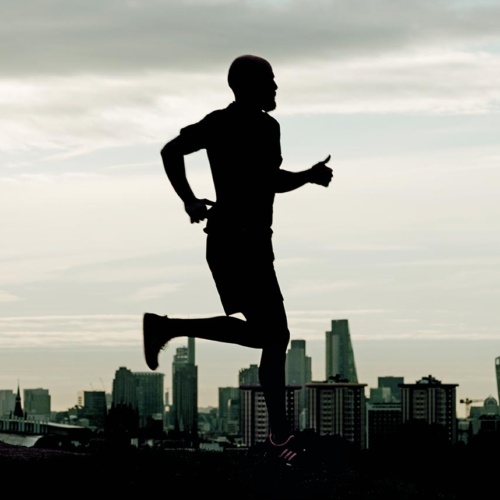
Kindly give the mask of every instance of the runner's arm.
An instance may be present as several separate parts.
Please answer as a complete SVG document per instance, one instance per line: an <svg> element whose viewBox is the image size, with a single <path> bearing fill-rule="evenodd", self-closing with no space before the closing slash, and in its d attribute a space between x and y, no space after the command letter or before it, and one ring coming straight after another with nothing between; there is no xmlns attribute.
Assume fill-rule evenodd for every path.
<svg viewBox="0 0 500 500"><path fill-rule="evenodd" d="M192 223L197 223L205 219L207 215L207 205L211 205L214 203L205 199L199 199L195 196L189 183L186 174L184 155L189 153L182 150L181 143L179 136L168 142L162 149L161 154L164 168L167 176L172 186L177 194L183 202L185 210L189 216Z"/></svg>
<svg viewBox="0 0 500 500"><path fill-rule="evenodd" d="M276 183L276 193L282 193L292 191L308 183L318 184L327 187L330 183L333 176L333 170L325 164L330 160L330 154L325 160L317 163L308 169L297 172L293 172L282 169L279 170Z"/></svg>

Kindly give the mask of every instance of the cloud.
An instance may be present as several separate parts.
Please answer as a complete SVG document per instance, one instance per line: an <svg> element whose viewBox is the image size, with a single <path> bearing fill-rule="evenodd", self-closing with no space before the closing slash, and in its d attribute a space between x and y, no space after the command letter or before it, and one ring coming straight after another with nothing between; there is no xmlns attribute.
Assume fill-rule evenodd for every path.
<svg viewBox="0 0 500 500"><path fill-rule="evenodd" d="M291 297L308 297L319 296L349 289L361 288L364 284L360 281L348 280L341 280L327 281L317 279L319 280L303 280L296 282L292 282L292 285L287 288L287 296Z"/></svg>
<svg viewBox="0 0 500 500"><path fill-rule="evenodd" d="M470 114L494 112L500 110L500 57L496 54L436 49L421 49L406 55L381 55L376 58L364 57L353 58L347 61L328 60L319 64L284 70L285 89L281 98L288 102L283 114L310 113L322 114L333 113L391 113ZM298 70L303 74L303 78L292 78Z"/></svg>
<svg viewBox="0 0 500 500"><path fill-rule="evenodd" d="M303 0L280 2L227 1L223 2L145 0L141 2L113 0L102 1L92 0L77 4L60 0L48 2L29 1L29 5L12 2L2 6L4 25L0 47L3 75L117 73L146 72L162 68L174 68L181 71L221 71L236 54L252 52L263 54L280 63L366 55L367 51L373 56L388 52L411 52L415 46L429 45L456 46L465 43L485 43L498 36L496 20L500 14L500 6L495 3L458 3L452 0L444 1L396 2L389 0L366 2L359 0L317 1L312 9L310 2Z"/></svg>
<svg viewBox="0 0 500 500"><path fill-rule="evenodd" d="M68 346L91 346L95 345L108 346L132 346L140 344L141 339L137 332L141 331L140 317L136 315L60 315L53 316L0 317L0 347L5 348L32 347L43 346L53 348L58 348Z"/></svg>
<svg viewBox="0 0 500 500"><path fill-rule="evenodd" d="M0 148L4 153L38 151L35 161L43 154L55 161L104 149L136 144L158 144L178 132L180 126L198 119L213 108L225 106L232 96L226 84L227 65L238 54L252 52L267 56L275 66L279 85L279 113L283 116L301 113L477 113L498 112L500 100L500 58L494 48L499 35L493 19L500 14L500 6L494 3L411 2L343 0L335 2L316 1L314 9L304 0L281 2L226 1L222 2L145 0L141 2L112 0L104 2L93 0L80 4L56 0L49 2L28 2L31 7L10 1L3 9L4 29L0 38L0 126L3 132ZM22 158L7 159L3 165L22 165Z"/></svg>
<svg viewBox="0 0 500 500"><path fill-rule="evenodd" d="M103 149L142 144L162 144L169 137L177 134L181 126L199 119L212 109L224 106L233 99L224 79L225 70L216 75L209 72L193 74L158 69L145 75L94 75L38 76L36 81L15 79L0 81L0 94L12 94L7 102L1 103L0 123L3 133L0 149L5 152L38 150L53 162ZM500 61L499 55L446 51L394 57L385 54L374 59L367 57L342 61L325 59L321 64L298 63L275 70L280 87L277 112L283 117L299 114L414 113L437 114L472 114L496 112L500 109Z"/></svg>
<svg viewBox="0 0 500 500"><path fill-rule="evenodd" d="M333 310L290 310L289 315L289 324L293 339L301 338L311 341L324 341L326 331L331 330L331 319L348 319L352 341L374 342L386 340L403 341L415 340L422 341L460 340L467 341L489 341L497 339L497 332L489 327L478 325L473 333L459 324L461 319L457 320L455 311L442 311L438 310L426 311L429 320L423 321L419 315L419 311L411 311L383 309ZM90 314L88 315L68 315L8 316L0 317L0 348L5 349L42 347L49 349L88 347L141 347L142 314ZM214 312L204 314L188 315L192 318L212 316Z"/></svg>

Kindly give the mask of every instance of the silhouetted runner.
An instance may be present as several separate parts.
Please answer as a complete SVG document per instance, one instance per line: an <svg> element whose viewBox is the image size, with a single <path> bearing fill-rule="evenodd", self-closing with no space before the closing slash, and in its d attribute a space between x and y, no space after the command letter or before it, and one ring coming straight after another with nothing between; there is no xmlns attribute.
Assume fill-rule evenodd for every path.
<svg viewBox="0 0 500 500"><path fill-rule="evenodd" d="M270 429L269 441L287 463L296 457L295 438L286 414L285 363L290 334L282 295L275 271L272 238L273 205L276 193L289 192L309 183L327 187L333 176L332 169L325 165L331 156L303 171L293 172L281 168L280 125L269 113L276 108L275 98L277 87L271 65L263 58L245 54L232 61L228 73L228 83L236 99L225 108L213 111L198 122L181 129L179 135L167 143L161 151L165 171L175 191L182 201L192 224L206 220L206 258L218 291L225 315L196 319L173 318L146 312L143 318L143 338L146 363L151 370L157 370L159 352L174 337L193 337L234 344L262 350L259 368L259 377L268 410ZM203 149L207 151L216 197L215 202L195 196L186 177L184 156ZM245 319L233 316L240 312Z"/></svg>

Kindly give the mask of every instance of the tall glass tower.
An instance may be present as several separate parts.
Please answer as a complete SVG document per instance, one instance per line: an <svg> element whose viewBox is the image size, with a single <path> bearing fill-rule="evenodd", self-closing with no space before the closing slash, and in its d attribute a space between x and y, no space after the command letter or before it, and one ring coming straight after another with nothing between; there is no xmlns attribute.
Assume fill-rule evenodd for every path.
<svg viewBox="0 0 500 500"><path fill-rule="evenodd" d="M312 381L312 367L311 358L306 355L306 341L301 339L297 339L295 340L291 340L291 346L287 353L286 360L286 384L289 385L301 386L302 388L299 394L299 413L301 414L307 409L307 395L305 385Z"/></svg>
<svg viewBox="0 0 500 500"><path fill-rule="evenodd" d="M195 345L194 338L189 337L188 340L188 346L177 348L172 365L172 389L173 393L172 416L172 422L176 431L187 432L193 434L197 434L198 430L198 376L197 367L195 364Z"/></svg>
<svg viewBox="0 0 500 500"><path fill-rule="evenodd" d="M326 381L331 377L339 377L346 380L351 383L358 383L357 373L355 363L348 322L346 319L331 320L331 331L326 331L326 361L325 365L326 371Z"/></svg>

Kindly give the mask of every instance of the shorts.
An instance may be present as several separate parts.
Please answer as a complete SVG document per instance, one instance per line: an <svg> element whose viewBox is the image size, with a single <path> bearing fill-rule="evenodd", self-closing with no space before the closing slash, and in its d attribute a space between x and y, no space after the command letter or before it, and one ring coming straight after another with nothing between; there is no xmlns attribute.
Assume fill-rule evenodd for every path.
<svg viewBox="0 0 500 500"><path fill-rule="evenodd" d="M270 307L278 301L284 301L274 267L274 255L271 237L266 235L250 235L244 232L239 232L235 234L208 234L206 245L206 258L222 303L226 315L255 310L264 310Z"/></svg>

